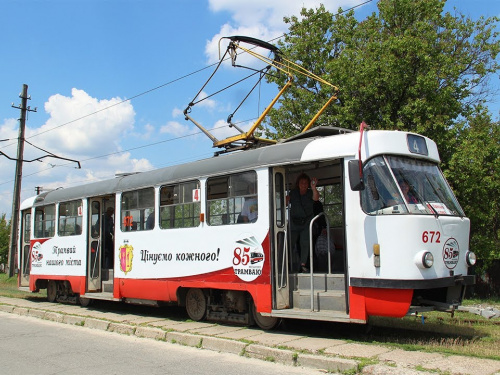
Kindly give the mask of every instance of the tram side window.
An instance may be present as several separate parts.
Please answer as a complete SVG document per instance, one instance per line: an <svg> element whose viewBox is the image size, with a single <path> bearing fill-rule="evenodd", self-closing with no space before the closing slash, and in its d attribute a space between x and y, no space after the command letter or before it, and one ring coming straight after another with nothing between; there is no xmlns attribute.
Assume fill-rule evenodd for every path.
<svg viewBox="0 0 500 375"><path fill-rule="evenodd" d="M257 218L257 179L256 172L250 171L231 175L212 178L207 180L207 190L208 222L209 225L223 225L245 223L244 216L242 213L246 202L253 202L248 210L247 215L251 215L252 219L247 221L255 221Z"/></svg>
<svg viewBox="0 0 500 375"><path fill-rule="evenodd" d="M22 254L23 258L22 263L22 268L23 266L22 272L25 276L30 274L30 250L31 228L31 215L30 210L24 210L23 213L22 236L22 245L23 249Z"/></svg>
<svg viewBox="0 0 500 375"><path fill-rule="evenodd" d="M82 200L78 200L59 204L58 219L59 226L58 231L59 236L63 236L80 235L82 232Z"/></svg>
<svg viewBox="0 0 500 375"><path fill-rule="evenodd" d="M361 201L363 210L369 214L404 214L408 212L399 193L398 189L387 164L383 156L377 156L367 162L363 169L363 173L365 178L365 189L361 191ZM395 205L398 209L392 209Z"/></svg>
<svg viewBox="0 0 500 375"><path fill-rule="evenodd" d="M132 231L140 231L153 229L154 223L151 224L151 220L150 215L154 215L154 189L153 187L122 193L121 198L121 230L125 232ZM147 225L148 219L150 217L150 225Z"/></svg>
<svg viewBox="0 0 500 375"><path fill-rule="evenodd" d="M343 208L342 204L343 200L342 193L342 187L340 183L329 185L325 185L317 188L320 194L320 200L323 204L323 209L324 213L328 216L330 227L343 227Z"/></svg>
<svg viewBox="0 0 500 375"><path fill-rule="evenodd" d="M53 237L55 233L55 205L48 205L50 206L37 207L35 210L35 238L40 238Z"/></svg>
<svg viewBox="0 0 500 375"><path fill-rule="evenodd" d="M24 235L23 233L23 238L24 244L25 244L29 245L31 237L31 214L28 210L24 215L23 229Z"/></svg>
<svg viewBox="0 0 500 375"><path fill-rule="evenodd" d="M163 229L197 227L200 223L201 202L200 191L200 181L193 181L163 186L160 190L160 227Z"/></svg>

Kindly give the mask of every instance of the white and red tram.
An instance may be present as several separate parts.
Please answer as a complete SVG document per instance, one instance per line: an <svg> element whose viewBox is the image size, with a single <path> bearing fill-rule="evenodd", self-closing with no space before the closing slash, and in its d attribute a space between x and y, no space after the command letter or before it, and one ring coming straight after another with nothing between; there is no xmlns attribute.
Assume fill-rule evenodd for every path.
<svg viewBox="0 0 500 375"><path fill-rule="evenodd" d="M440 156L433 140L415 134L398 131L368 131L354 132L342 129L319 127L277 144L143 173L120 176L110 180L45 192L22 203L19 254L19 287L34 292L47 288L48 301L78 301L84 305L98 299L144 304L174 303L185 306L190 318L239 322L271 329L282 318L290 318L364 323L372 316L402 317L414 306L432 306L442 309L452 309L460 303L466 286L474 283L474 276L468 275L468 269L476 260L469 248L469 223L438 166ZM311 273L297 273L293 262L295 249L290 243L288 210L286 197L301 172L317 178L324 212L328 220L329 257L321 257L311 248ZM256 219L245 223L239 218L247 199L255 200ZM106 212L109 208L114 214L114 226L107 234ZM413 197L411 201L406 198L400 184L402 180L409 184ZM112 257L111 265L104 262L107 251Z"/></svg>

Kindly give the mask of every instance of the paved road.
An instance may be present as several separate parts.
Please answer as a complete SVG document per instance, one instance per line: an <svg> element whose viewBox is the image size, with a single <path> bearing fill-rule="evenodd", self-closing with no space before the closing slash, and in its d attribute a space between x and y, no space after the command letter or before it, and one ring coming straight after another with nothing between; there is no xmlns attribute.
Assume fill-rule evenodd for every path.
<svg viewBox="0 0 500 375"><path fill-rule="evenodd" d="M220 325L209 322L187 322L182 319L168 319L157 315L142 315L138 313L122 312L111 312L78 306L0 297L0 311L63 323L82 330L81 326L97 330L118 333L135 338L146 338L198 348L196 353L207 351L225 353L279 363L291 366L290 370L297 366L331 372L358 372L363 374L416 375L443 373L454 375L500 375L500 361L452 355L448 356L437 353L424 353L397 349L376 345L359 344L330 338L309 337L303 334L264 331L259 329L238 326ZM27 357L37 353L26 353ZM364 365L368 362L373 364Z"/></svg>
<svg viewBox="0 0 500 375"><path fill-rule="evenodd" d="M210 374L253 375L318 375L314 370L288 366L230 354L198 349L159 341L140 338L136 336L119 335L105 331L85 328L19 315L0 312L0 374L25 374L48 375L57 374L84 375L117 374L121 375L134 374L206 375Z"/></svg>

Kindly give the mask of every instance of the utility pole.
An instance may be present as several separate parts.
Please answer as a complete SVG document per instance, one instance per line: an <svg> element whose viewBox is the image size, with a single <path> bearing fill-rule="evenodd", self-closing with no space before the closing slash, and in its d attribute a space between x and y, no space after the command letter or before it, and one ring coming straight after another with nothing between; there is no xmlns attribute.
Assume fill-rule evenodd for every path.
<svg viewBox="0 0 500 375"><path fill-rule="evenodd" d="M21 190L22 171L24 147L24 135L25 131L26 115L28 111L36 112L36 108L32 109L27 105L27 101L32 98L28 94L28 85L24 84L22 92L19 96L21 99L21 105L17 106L12 105L11 107L20 109L19 127L18 146L16 164L12 210L11 222L10 245L9 250L8 271L9 277L13 277L15 269L15 259L17 255L17 245L19 225L19 214Z"/></svg>

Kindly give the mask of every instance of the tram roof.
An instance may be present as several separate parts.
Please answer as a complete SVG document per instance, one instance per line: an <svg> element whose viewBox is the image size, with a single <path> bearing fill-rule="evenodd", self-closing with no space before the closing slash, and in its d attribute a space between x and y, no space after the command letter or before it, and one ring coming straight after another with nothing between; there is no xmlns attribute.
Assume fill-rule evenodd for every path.
<svg viewBox="0 0 500 375"><path fill-rule="evenodd" d="M210 176L216 174L234 172L245 169L280 164L285 164L300 161L304 148L315 138L309 138L280 144L218 156L189 163L167 167L151 171L114 177L115 178L73 187L56 189L39 195L35 200L34 205L38 206L61 201L67 201L87 197L98 196L115 193L119 191L126 191L166 183L174 183L178 181Z"/></svg>
<svg viewBox="0 0 500 375"><path fill-rule="evenodd" d="M359 132L352 132L346 129L329 127L317 127L274 145L222 155L189 163L167 167L151 171L119 176L115 178L68 188L61 188L40 194L34 200L33 205L38 206L58 202L99 196L164 184L211 176L219 174L238 172L254 168L297 163L332 158L332 149L338 157L349 155L355 156L358 148L359 138ZM373 144L370 150L363 148L362 153L362 159L381 153L398 153L408 152L406 145L406 133L380 130L372 130L367 137L375 142L365 142ZM439 162L439 157L435 143L431 141L428 145L430 148L428 157ZM314 140L318 143L308 147ZM423 156L411 155L418 158Z"/></svg>

